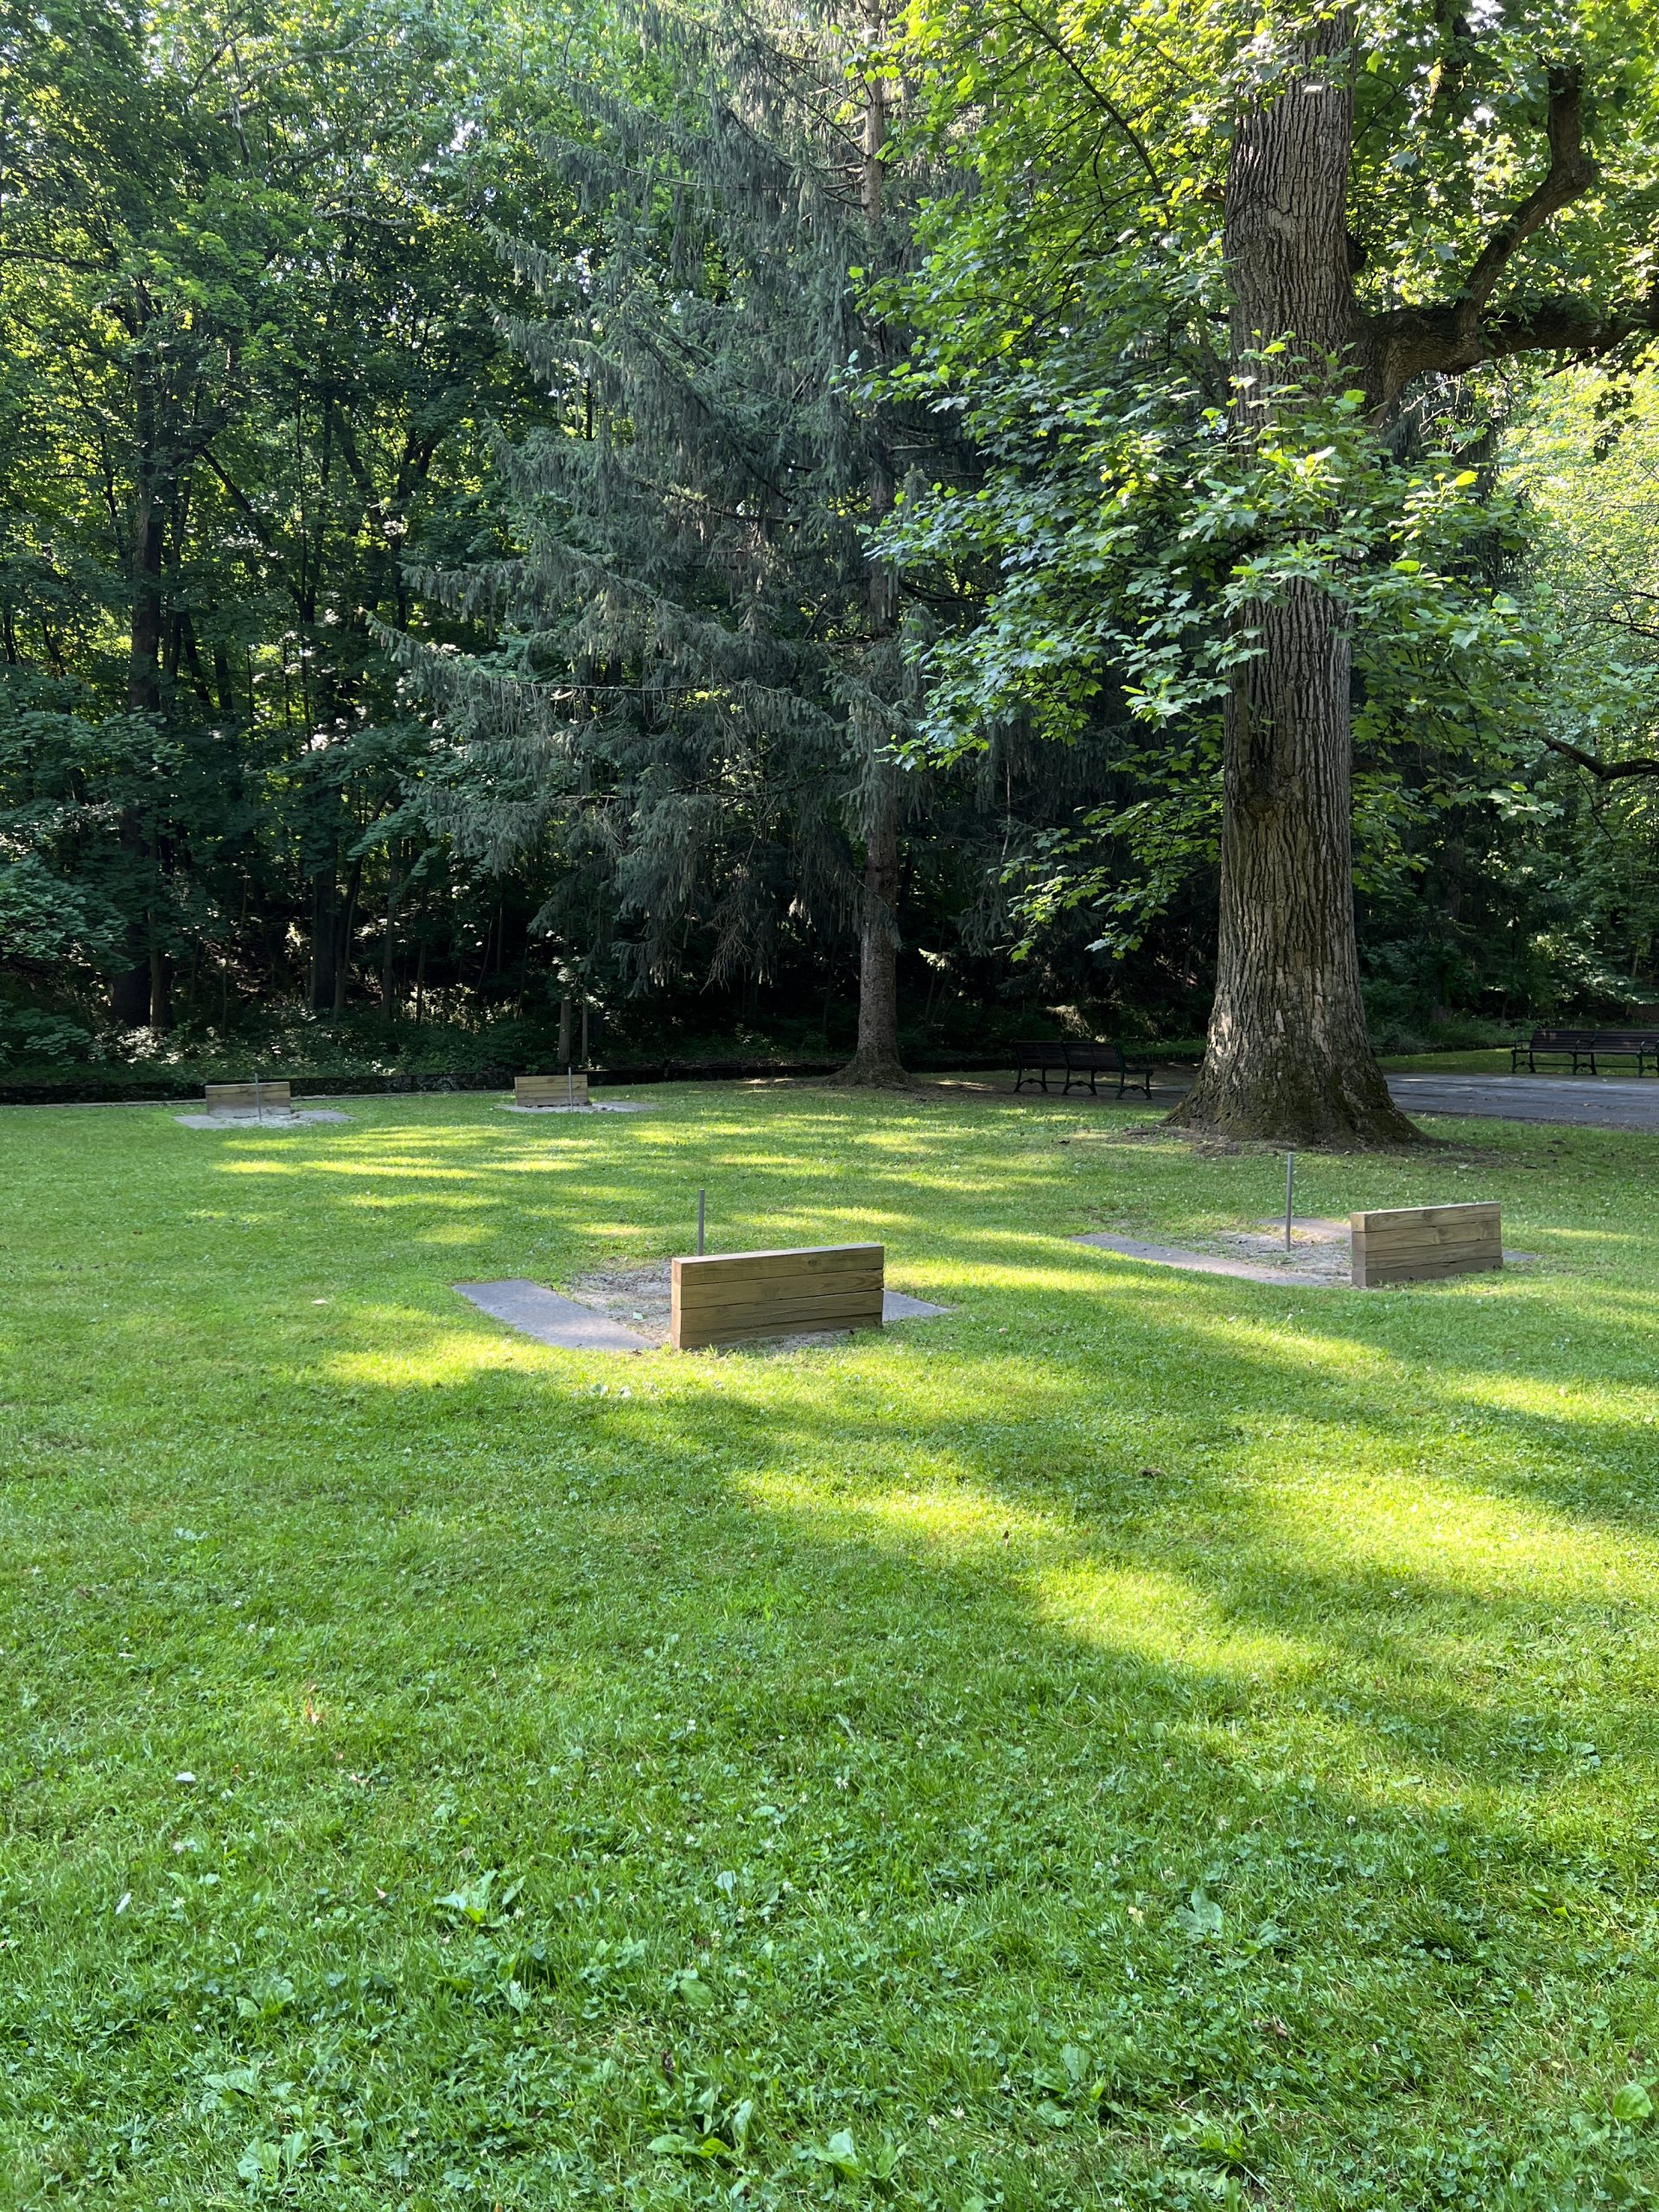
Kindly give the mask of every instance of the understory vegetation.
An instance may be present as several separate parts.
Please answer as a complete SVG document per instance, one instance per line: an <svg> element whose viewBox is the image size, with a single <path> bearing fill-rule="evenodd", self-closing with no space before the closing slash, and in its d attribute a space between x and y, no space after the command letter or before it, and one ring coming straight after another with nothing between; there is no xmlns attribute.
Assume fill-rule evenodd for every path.
<svg viewBox="0 0 1659 2212"><path fill-rule="evenodd" d="M1306 1210L1495 1197L1523 1262L1497 1276L1370 1294L1172 1274L1067 1242L1093 1227L1170 1240L1271 1215L1283 1170L1267 1153L1193 1151L1128 1109L979 1096L962 1084L892 1096L664 1087L648 1113L543 1124L471 1099L358 1102L334 1128L186 1130L159 1109L35 1109L0 1116L12 1294L3 1321L0 1948L0 2202L114 2208L791 2205L991 2208L1583 2208L1643 2202L1659 2183L1659 1916L1651 1893L1659 1748L1651 1137L1440 1122L1447 1152L1304 1162ZM465 1306L454 1281L524 1274L550 1282L684 1249L703 1186L715 1249L879 1237L893 1285L949 1305L945 1318L811 1349L611 1359L543 1349Z"/></svg>
<svg viewBox="0 0 1659 2212"><path fill-rule="evenodd" d="M1265 445L1227 414L1269 353L1227 358L1222 205L1237 119L1300 49L1294 4L1257 25L1208 0L1170 44L1147 17L1093 0L1046 22L1014 0L857 14L569 0L469 10L265 0L241 11L57 0L0 10L0 1069L254 1052L306 1020L369 1064L418 1027L428 1054L509 1021L572 1058L582 1007L626 1057L743 1033L795 1058L805 1027L877 1078L985 1025L1188 1039L1203 1031L1217 980L1223 693L1260 650L1261 610L1313 578L1358 655L1336 757L1352 772L1363 1014L1379 1049L1478 1043L1524 1016L1612 1017L1653 1002L1659 439L1649 258L1656 136L1650 25L1623 0L1571 9L1559 24L1416 4L1358 11L1349 164L1355 315L1375 323L1479 292L1480 337L1376 404L1281 360Z"/></svg>

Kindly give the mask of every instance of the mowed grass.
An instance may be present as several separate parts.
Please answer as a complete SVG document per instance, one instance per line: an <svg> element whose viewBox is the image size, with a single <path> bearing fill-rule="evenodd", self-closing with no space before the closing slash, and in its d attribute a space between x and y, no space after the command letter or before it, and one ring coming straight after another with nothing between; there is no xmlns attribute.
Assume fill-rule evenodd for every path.
<svg viewBox="0 0 1659 2212"><path fill-rule="evenodd" d="M1093 1226L1167 1238L1271 1213L1283 1170L1269 1154L1199 1158L1128 1109L1033 1099L664 1089L649 1115L529 1121L473 1099L354 1102L349 1127L195 1134L158 1109L0 1115L8 1196L3 1347L0 2202L109 2208L726 2206L1535 2208L1635 2202L1659 2180L1659 1786L1656 1139L1590 1130L1438 1124L1477 1154L1300 1163L1306 1210L1496 1196L1530 1268L1401 1292L1299 1291L1137 1267L1065 1241ZM703 1184L715 1249L880 1237L893 1284L951 1304L950 1318L810 1350L603 1359L518 1338L456 1298L454 1281L516 1274L564 1284L588 1265L684 1250Z"/></svg>

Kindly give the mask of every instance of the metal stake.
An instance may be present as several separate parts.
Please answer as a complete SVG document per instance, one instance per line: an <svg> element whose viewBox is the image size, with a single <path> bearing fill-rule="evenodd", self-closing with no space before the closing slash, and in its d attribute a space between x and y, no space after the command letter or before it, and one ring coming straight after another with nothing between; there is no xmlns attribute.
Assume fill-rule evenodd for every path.
<svg viewBox="0 0 1659 2212"><path fill-rule="evenodd" d="M697 1198L696 1253L700 1256L705 1253L705 1189L699 1188Z"/></svg>
<svg viewBox="0 0 1659 2212"><path fill-rule="evenodd" d="M568 1062L567 1066L567 1102L569 1105L574 1105L574 1077L572 1066Z"/></svg>
<svg viewBox="0 0 1659 2212"><path fill-rule="evenodd" d="M257 1070L253 1080L253 1085L255 1091L257 1121L263 1126L263 1103L261 1078Z"/></svg>
<svg viewBox="0 0 1659 2212"><path fill-rule="evenodd" d="M1287 1253L1292 1250L1292 1231L1294 1201L1294 1154L1287 1153L1285 1215L1285 1248Z"/></svg>

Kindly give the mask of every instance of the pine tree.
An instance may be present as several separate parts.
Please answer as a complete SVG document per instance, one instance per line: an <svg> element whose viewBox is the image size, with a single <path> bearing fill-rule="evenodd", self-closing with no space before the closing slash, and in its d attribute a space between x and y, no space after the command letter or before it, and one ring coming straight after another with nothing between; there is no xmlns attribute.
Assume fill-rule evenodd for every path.
<svg viewBox="0 0 1659 2212"><path fill-rule="evenodd" d="M904 835L927 783L896 759L918 706L894 573L867 555L866 531L890 509L903 470L940 446L938 419L871 397L871 381L901 342L863 302L906 261L909 183L886 163L891 85L874 16L856 33L783 13L704 26L656 12L640 18L642 84L669 65L682 92L660 97L571 86L590 134L549 149L595 223L592 249L572 256L514 243L508 250L549 310L513 334L531 368L569 401L563 429L501 454L515 557L422 581L452 608L498 610L500 640L489 657L414 657L461 750L453 829L462 843L499 855L540 826L536 805L502 806L502 788L539 790L546 808L598 815L614 849L623 959L637 985L662 978L695 921L708 933L710 976L766 971L781 925L827 931L855 922L860 946L859 1041L846 1080L899 1082L895 929Z"/></svg>

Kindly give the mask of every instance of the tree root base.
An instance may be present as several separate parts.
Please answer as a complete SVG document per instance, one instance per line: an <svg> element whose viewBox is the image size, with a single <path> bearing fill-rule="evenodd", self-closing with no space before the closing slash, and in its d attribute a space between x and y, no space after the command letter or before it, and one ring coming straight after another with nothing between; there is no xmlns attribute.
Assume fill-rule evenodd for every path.
<svg viewBox="0 0 1659 2212"><path fill-rule="evenodd" d="M913 1087L912 1078L896 1058L858 1054L834 1076L826 1079L832 1086L886 1090L907 1090Z"/></svg>
<svg viewBox="0 0 1659 2212"><path fill-rule="evenodd" d="M1407 1154L1445 1147L1444 1141L1421 1130L1403 1115L1379 1117L1377 1128L1321 1128L1316 1133L1306 1128L1294 1133L1185 1116L1179 1108L1156 1128L1189 1141L1200 1151L1222 1152L1255 1148L1336 1154Z"/></svg>

